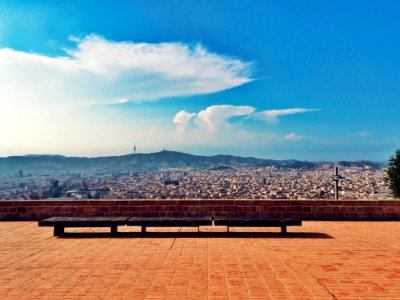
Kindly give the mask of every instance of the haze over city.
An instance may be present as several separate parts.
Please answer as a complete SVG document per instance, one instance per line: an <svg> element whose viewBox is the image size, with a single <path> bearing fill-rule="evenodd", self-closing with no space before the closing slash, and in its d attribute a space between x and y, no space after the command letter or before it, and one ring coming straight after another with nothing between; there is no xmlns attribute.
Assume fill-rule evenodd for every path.
<svg viewBox="0 0 400 300"><path fill-rule="evenodd" d="M53 1L1 1L0 6L0 156L32 154L61 154L71 156L99 156L131 153L135 142L139 152L154 152L164 148L202 155L229 154L265 158L319 161L358 160L362 159L385 161L400 144L398 132L400 62L398 54L400 49L399 3L395 1L334 1L322 3L318 1L232 1L185 1L185 6L179 1L94 1L57 3Z"/></svg>

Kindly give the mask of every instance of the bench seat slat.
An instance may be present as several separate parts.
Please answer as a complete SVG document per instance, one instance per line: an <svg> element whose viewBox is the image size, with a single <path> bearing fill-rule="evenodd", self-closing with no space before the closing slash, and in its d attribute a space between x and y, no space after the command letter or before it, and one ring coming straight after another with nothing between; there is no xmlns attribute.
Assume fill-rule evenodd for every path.
<svg viewBox="0 0 400 300"><path fill-rule="evenodd" d="M233 227L270 227L291 226L301 226L302 224L301 220L295 219L274 219L252 218L220 218L216 217L214 220L216 226L219 225L223 225Z"/></svg>
<svg viewBox="0 0 400 300"><path fill-rule="evenodd" d="M126 221L130 217L53 217L39 221L39 226L54 226L75 227L105 227L125 225Z"/></svg>
<svg viewBox="0 0 400 300"><path fill-rule="evenodd" d="M169 218L167 217L159 217L155 218L149 217L132 217L127 220L127 226L135 226L158 227L187 227L194 226L192 227L203 226L212 226L212 217L192 217L194 218L174 217Z"/></svg>

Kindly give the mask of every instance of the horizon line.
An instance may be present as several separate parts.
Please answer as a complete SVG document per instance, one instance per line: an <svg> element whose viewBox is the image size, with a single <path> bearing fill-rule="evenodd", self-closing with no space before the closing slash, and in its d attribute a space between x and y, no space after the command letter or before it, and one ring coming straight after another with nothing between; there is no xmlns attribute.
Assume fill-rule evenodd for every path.
<svg viewBox="0 0 400 300"><path fill-rule="evenodd" d="M302 160L294 158L277 159L273 158L262 158L254 156L245 156L229 154L220 154L206 155L196 154L175 150L169 150L164 148L162 150L154 152L147 152L131 153L115 155L86 156L71 156L60 154L34 154L32 153L28 154L14 155L4 156L0 156L0 160L1 159L16 157L31 157L50 156L55 157L59 156L67 158L92 158L113 157L141 155L145 155L154 154L165 152L172 152L186 154L194 156L206 157L225 156L230 156L244 158L253 158L263 160L286 161L291 161L293 160L302 162L325 163L355 162L366 162L383 163L388 160L368 160L368 159L350 160Z"/></svg>

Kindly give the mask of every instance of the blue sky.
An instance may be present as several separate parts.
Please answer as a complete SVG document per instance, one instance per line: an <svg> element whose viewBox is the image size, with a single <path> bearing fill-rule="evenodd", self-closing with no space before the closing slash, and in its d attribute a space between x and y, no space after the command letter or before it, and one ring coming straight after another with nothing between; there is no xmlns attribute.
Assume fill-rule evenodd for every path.
<svg viewBox="0 0 400 300"><path fill-rule="evenodd" d="M260 1L98 1L4 1L0 4L0 156L36 153L95 156L128 153L136 142L138 152L157 151L164 148L208 155L219 153L282 159L291 158L314 160L386 160L400 145L398 118L400 110L400 18L400 1Z"/></svg>

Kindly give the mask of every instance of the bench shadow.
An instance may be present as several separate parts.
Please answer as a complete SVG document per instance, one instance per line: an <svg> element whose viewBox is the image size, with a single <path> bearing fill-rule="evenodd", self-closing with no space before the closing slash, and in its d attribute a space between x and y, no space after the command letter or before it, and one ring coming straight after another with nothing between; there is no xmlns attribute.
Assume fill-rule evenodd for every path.
<svg viewBox="0 0 400 300"><path fill-rule="evenodd" d="M205 238L203 237L210 238L272 238L295 239L332 239L333 237L325 233L313 232L289 232L284 235L279 232L148 232L144 233L138 232L122 232L112 235L106 232L92 232L88 233L78 232L67 232L57 238L63 239L74 238L85 238L83 239L92 238Z"/></svg>

